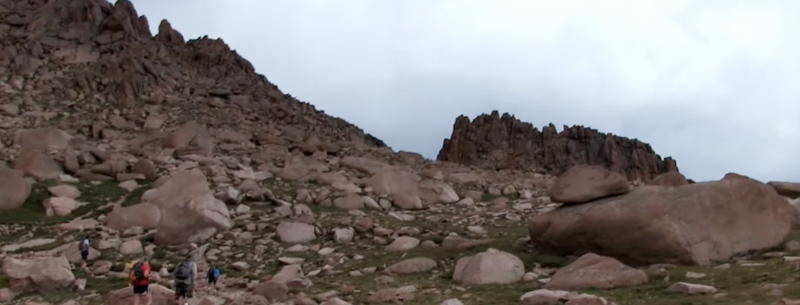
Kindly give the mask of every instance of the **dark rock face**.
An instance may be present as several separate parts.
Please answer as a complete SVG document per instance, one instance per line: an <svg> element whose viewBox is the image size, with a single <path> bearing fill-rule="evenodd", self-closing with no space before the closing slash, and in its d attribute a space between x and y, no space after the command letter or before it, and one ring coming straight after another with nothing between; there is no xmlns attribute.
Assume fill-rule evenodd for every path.
<svg viewBox="0 0 800 305"><path fill-rule="evenodd" d="M662 158L654 152L650 145L637 140L599 132L597 130L581 126L565 127L561 132L557 132L555 126L551 124L540 131L529 123L522 122L506 112L501 117L497 111L493 111L490 115L484 114L470 121L468 117L462 115L456 119L451 137L445 140L437 158L440 161L446 161L487 168L536 170L556 175L575 165L598 165L623 174L630 180L649 181L660 174L678 170L675 160L670 157Z"/></svg>

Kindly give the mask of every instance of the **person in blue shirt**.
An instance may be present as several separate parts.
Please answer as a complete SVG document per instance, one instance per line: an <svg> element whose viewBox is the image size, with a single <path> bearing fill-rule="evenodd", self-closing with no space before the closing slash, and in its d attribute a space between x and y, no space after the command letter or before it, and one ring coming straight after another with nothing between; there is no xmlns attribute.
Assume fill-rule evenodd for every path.
<svg viewBox="0 0 800 305"><path fill-rule="evenodd" d="M209 285L213 287L216 292L217 289L217 281L220 275L220 270L216 267L211 265L207 274L207 277Z"/></svg>

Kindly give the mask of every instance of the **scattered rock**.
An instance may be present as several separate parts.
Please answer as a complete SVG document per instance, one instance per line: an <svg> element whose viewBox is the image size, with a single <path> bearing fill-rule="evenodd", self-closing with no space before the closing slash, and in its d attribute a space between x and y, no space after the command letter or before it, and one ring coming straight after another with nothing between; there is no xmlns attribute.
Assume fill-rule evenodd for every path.
<svg viewBox="0 0 800 305"><path fill-rule="evenodd" d="M401 261L394 264L386 268L389 272L396 274L408 274L426 272L431 270L437 266L437 262L433 259L422 257L412 258Z"/></svg>
<svg viewBox="0 0 800 305"><path fill-rule="evenodd" d="M700 294L713 294L717 292L716 288L712 286L698 284L694 284L682 282L678 282L671 285L667 290L671 292L676 292L689 295Z"/></svg>
<svg viewBox="0 0 800 305"><path fill-rule="evenodd" d="M793 209L767 185L748 178L726 178L719 181L695 183L677 187L651 186L640 187L627 194L583 204L564 207L533 217L528 226L532 243L569 252L592 251L598 254L613 257L631 265L647 265L657 263L692 264L708 265L713 261L723 261L738 253L778 246L787 238L795 215ZM697 244L708 245L704 247L689 247Z"/></svg>
<svg viewBox="0 0 800 305"><path fill-rule="evenodd" d="M625 265L613 258L601 256L591 253L587 253L569 265L558 270L544 286L547 289L576 291L591 288L610 289L614 288L634 286L648 282L647 274L643 271L635 269Z"/></svg>
<svg viewBox="0 0 800 305"><path fill-rule="evenodd" d="M385 251L390 252L394 252L407 251L417 247L420 243L420 240L416 238L407 236L401 236L396 239L390 244L386 246Z"/></svg>
<svg viewBox="0 0 800 305"><path fill-rule="evenodd" d="M72 211L81 205L81 203L72 198L66 197L52 197L47 199L42 203L45 208L45 216L55 216L64 217L70 215Z"/></svg>
<svg viewBox="0 0 800 305"><path fill-rule="evenodd" d="M276 232L278 237L282 242L291 243L302 243L312 241L316 239L315 231L313 226L305 223L291 222L281 222L277 227Z"/></svg>
<svg viewBox="0 0 800 305"><path fill-rule="evenodd" d="M656 177L648 183L648 185L661 186L679 186L689 184L685 176L676 171L669 171L671 172L664 173Z"/></svg>
<svg viewBox="0 0 800 305"><path fill-rule="evenodd" d="M144 253L144 249L142 244L141 241L137 240L138 239L134 239L132 240L128 240L122 243L119 248L119 253L125 255L132 255Z"/></svg>
<svg viewBox="0 0 800 305"><path fill-rule="evenodd" d="M9 281L10 289L16 292L24 292L32 290L37 290L44 291L69 288L75 280L69 262L66 257L39 257L23 259L11 258L4 258L2 264L2 271Z"/></svg>
<svg viewBox="0 0 800 305"><path fill-rule="evenodd" d="M553 202L569 204L579 204L614 195L624 194L630 192L630 187L625 177L618 173L606 169L599 166L574 166L569 169L559 176L555 183L551 188L548 194Z"/></svg>
<svg viewBox="0 0 800 305"><path fill-rule="evenodd" d="M16 170L9 169L4 166L0 166L0 211L4 211L13 210L19 208L23 205L30 194L31 188L29 184L25 181L23 172Z"/></svg>
<svg viewBox="0 0 800 305"><path fill-rule="evenodd" d="M520 259L512 254L494 249L490 249L472 256L464 257L458 260L455 266L453 277L454 282L470 285L499 284L507 284L521 281L525 271L524 264Z"/></svg>
<svg viewBox="0 0 800 305"><path fill-rule="evenodd" d="M51 195L55 197L65 197L69 198L74 199L78 198L81 194L77 187L72 185L62 184L63 185L58 185L47 188Z"/></svg>

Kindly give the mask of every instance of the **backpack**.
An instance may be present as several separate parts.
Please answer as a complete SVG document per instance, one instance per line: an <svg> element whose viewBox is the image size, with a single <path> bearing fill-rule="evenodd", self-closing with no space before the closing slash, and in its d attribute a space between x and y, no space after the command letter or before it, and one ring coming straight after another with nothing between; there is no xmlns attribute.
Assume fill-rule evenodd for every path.
<svg viewBox="0 0 800 305"><path fill-rule="evenodd" d="M143 263L141 262L136 262L134 265L130 274L130 279L133 281L141 281L144 277L144 275L141 268Z"/></svg>
<svg viewBox="0 0 800 305"><path fill-rule="evenodd" d="M219 269L216 267L215 266L212 270L212 274L214 278L215 278L219 277L220 273Z"/></svg>
<svg viewBox="0 0 800 305"><path fill-rule="evenodd" d="M181 262L176 268L174 272L175 278L178 280L188 280L191 276L192 269L191 268L191 261L186 260L186 261Z"/></svg>

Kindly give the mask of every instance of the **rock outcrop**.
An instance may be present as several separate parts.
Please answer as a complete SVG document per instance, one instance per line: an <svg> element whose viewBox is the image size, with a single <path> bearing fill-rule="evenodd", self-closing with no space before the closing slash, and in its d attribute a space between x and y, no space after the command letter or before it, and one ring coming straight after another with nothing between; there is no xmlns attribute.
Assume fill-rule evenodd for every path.
<svg viewBox="0 0 800 305"><path fill-rule="evenodd" d="M0 165L0 211L4 211L16 209L22 206L30 194L31 190L31 186L27 184L21 171L9 169L3 165Z"/></svg>
<svg viewBox="0 0 800 305"><path fill-rule="evenodd" d="M106 219L108 226L124 230L134 226L140 226L144 228L157 228L155 243L161 245L169 245L198 242L203 242L215 234L231 229L232 225L228 211L224 203L214 197L209 187L206 176L198 169L177 171L165 179L162 185L157 188L149 190L142 195L142 202L137 205L128 207L117 207Z"/></svg>
<svg viewBox="0 0 800 305"><path fill-rule="evenodd" d="M595 288L604 289L610 289L620 287L627 287L639 285L648 282L648 276L644 271L632 268L623 264L615 259L610 257L599 256L593 253L587 253L569 265L558 270L544 286L545 289L566 290L579 290Z"/></svg>
<svg viewBox="0 0 800 305"><path fill-rule="evenodd" d="M114 138L121 131L142 130L157 131L197 120L182 131L182 135L214 132L226 135L226 140L290 146L326 147L334 153L343 142L360 147L384 147L384 143L344 120L330 116L312 106L282 92L262 75L256 73L252 64L234 51L223 40L204 37L187 41L165 20L161 22L156 35L151 34L147 17L138 15L130 1L120 0L113 4L103 0L33 1L1 0L0 5L0 99L3 113L13 116L0 121L4 129L11 127L1 142L13 142L16 131L38 128L42 122L58 119L60 128L74 135L73 130L93 138ZM49 147L64 148L70 139L49 129L39 129L18 138L26 149L44 150ZM165 140L167 145L182 146L201 139L173 137ZM196 152L208 154L209 143L200 141ZM209 130L190 127L208 126Z"/></svg>
<svg viewBox="0 0 800 305"><path fill-rule="evenodd" d="M42 257L22 259L13 258L9 257L2 260L2 273L7 277L12 290L18 292L23 292L33 290L44 291L68 288L75 280L67 257Z"/></svg>
<svg viewBox="0 0 800 305"><path fill-rule="evenodd" d="M445 140L436 160L453 162L467 165L499 169L522 169L543 171L557 176L574 165L598 165L623 174L630 180L648 181L658 175L670 171L677 171L676 162L670 157L662 158L654 152L650 145L636 140L603 133L583 126L565 127L560 133L552 123L540 131L531 124L522 122L506 112L501 117L497 111L493 111L490 115L484 114L470 121L468 117L462 115L456 119L451 137Z"/></svg>
<svg viewBox="0 0 800 305"><path fill-rule="evenodd" d="M572 204L579 204L602 198L609 196L624 194L630 191L630 186L624 177L620 174L598 166L574 166L560 175L548 193L552 201L557 203Z"/></svg>
<svg viewBox="0 0 800 305"><path fill-rule="evenodd" d="M520 225L524 218L542 214L531 232L534 243L584 255L587 249L624 259L642 258L660 262L714 259L735 251L773 246L782 237L791 206L800 207L800 198L778 206L774 190L755 192L747 177L729 175L722 186L690 185L674 170L649 182L663 186L630 189L629 174L642 178L662 170L643 147L612 146L607 154L586 136L541 135L549 166L560 169L599 160L613 160L620 170L611 173L605 163L556 176L521 170L482 169L449 162L433 162L411 152L395 152L353 126L293 99L253 72L253 67L219 40L203 38L188 42L164 20L153 37L145 18L136 14L130 1L78 0L0 0L0 159L12 170L0 164L0 304L127 305L135 303L127 279L136 259L150 257L152 305L174 304L174 281L170 272L184 256L194 257L201 280L212 266L223 272L218 284L197 286L190 303L205 305L242 304L310 304L333 305L368 304L613 304L636 298L651 301L714 302L713 297L673 300L678 293L658 293L668 285L626 289L636 295L609 294L610 300L572 290L634 286L647 280L645 274L612 258L588 254L559 270L553 267L569 260L539 248L533 257ZM744 303L766 287L770 298L783 286L764 286L763 273L791 274L800 259L800 241L786 242L784 253L744 254L731 270L692 266L661 273L668 264L648 272L657 281L694 280L706 284L747 266L737 290L722 286L724 302ZM692 295L706 286L678 282L676 290ZM78 246L85 236L89 241L88 257L82 257ZM792 197L792 185L775 186L779 193ZM532 151L521 145L520 161ZM520 295L526 287L538 290Z"/></svg>
<svg viewBox="0 0 800 305"><path fill-rule="evenodd" d="M707 265L728 259L737 254L753 250L768 249L782 244L789 234L795 215L794 209L768 185L740 175L728 174L721 180L676 186L642 186L626 194L577 205L562 206L552 211L533 217L529 224L529 234L533 244L569 253L584 253L588 251L615 258L625 263L638 266L659 263L690 264Z"/></svg>
<svg viewBox="0 0 800 305"><path fill-rule="evenodd" d="M490 249L472 256L464 257L458 260L454 269L453 280L456 282L467 285L505 284L514 283L521 280L525 271L523 262L517 257L512 254L494 249Z"/></svg>
<svg viewBox="0 0 800 305"><path fill-rule="evenodd" d="M792 199L800 198L800 183L794 182L772 181L767 182L767 184L774 188L778 193L782 196Z"/></svg>
<svg viewBox="0 0 800 305"><path fill-rule="evenodd" d="M674 186L678 186L682 185L689 184L689 181L681 174L675 171L671 171L666 173L665 173L655 177L653 180L649 181L648 185Z"/></svg>

